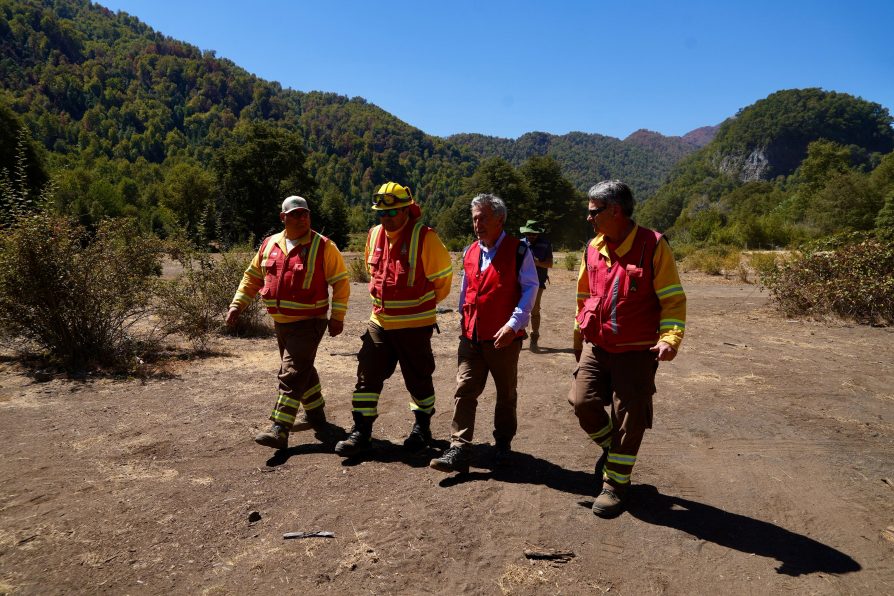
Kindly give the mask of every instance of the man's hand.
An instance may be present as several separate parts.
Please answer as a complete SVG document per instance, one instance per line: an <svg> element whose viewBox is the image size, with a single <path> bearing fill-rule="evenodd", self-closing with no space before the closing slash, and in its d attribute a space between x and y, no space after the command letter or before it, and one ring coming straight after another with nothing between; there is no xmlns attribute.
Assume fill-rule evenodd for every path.
<svg viewBox="0 0 894 596"><path fill-rule="evenodd" d="M516 337L516 332L508 325L504 325L494 336L494 348L499 349L509 346Z"/></svg>
<svg viewBox="0 0 894 596"><path fill-rule="evenodd" d="M345 322L331 318L328 321L328 329L329 335L333 337L337 336L343 332Z"/></svg>
<svg viewBox="0 0 894 596"><path fill-rule="evenodd" d="M666 342L660 341L656 345L650 348L651 352L657 352L657 361L670 361L674 359L677 353L676 349Z"/></svg>
<svg viewBox="0 0 894 596"><path fill-rule="evenodd" d="M237 323L241 313L240 309L236 307L230 307L227 313L225 321L227 326L234 327Z"/></svg>

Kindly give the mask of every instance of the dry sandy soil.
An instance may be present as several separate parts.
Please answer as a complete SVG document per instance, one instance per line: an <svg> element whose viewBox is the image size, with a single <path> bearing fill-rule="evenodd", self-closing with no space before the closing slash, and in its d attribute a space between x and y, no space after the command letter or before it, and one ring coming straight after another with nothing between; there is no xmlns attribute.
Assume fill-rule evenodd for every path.
<svg viewBox="0 0 894 596"><path fill-rule="evenodd" d="M398 375L389 381L380 403L374 454L359 461L343 460L316 443L311 433L293 433L289 450L276 453L252 443L273 404L278 359L273 339L218 339L215 357L169 362L165 373L143 380L32 378L12 359L0 364L0 593L239 594L250 592L316 594L666 594L725 593L894 594L894 365L891 329L788 320L776 313L756 286L697 275L683 275L690 305L687 336L678 359L659 368L654 429L647 434L637 467L629 510L613 521L592 515L594 447L579 428L565 397L574 360L569 348L575 274L557 269L545 294L541 352L521 352L519 428L511 467L492 469L490 438L493 392L490 384L480 402L475 466L467 477L446 476L427 468L428 457L408 458L399 447L412 422L406 391ZM356 352L369 308L364 286L355 284L345 334L323 340L318 360L331 421L349 428ZM436 338L438 410L433 427L442 448L448 435L458 330L456 312L441 314ZM525 549L574 553L559 561L526 559ZM284 532L332 531L335 537L283 540Z"/></svg>

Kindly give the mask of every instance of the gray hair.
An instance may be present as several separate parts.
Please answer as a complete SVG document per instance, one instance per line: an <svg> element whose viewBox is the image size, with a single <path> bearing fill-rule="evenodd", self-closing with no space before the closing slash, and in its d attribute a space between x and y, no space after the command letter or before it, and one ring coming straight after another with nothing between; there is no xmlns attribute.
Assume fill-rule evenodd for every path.
<svg viewBox="0 0 894 596"><path fill-rule="evenodd" d="M471 202L471 208L479 207L478 208L488 207L491 211L505 222L507 215L507 208L505 202L500 198L492 194L482 193L473 198Z"/></svg>
<svg viewBox="0 0 894 596"><path fill-rule="evenodd" d="M588 194L589 201L598 200L604 201L607 204L616 204L620 206L623 214L628 218L632 217L635 204L632 191L629 186L618 180L608 180L597 183L589 189Z"/></svg>

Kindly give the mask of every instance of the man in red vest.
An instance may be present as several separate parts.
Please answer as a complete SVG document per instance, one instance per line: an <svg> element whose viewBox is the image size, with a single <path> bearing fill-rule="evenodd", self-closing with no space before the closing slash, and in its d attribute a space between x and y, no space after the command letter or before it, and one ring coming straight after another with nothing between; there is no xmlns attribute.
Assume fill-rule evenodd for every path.
<svg viewBox="0 0 894 596"><path fill-rule="evenodd" d="M287 448L289 432L302 426L314 429L318 439L327 442L333 437L326 419L320 381L314 362L318 346L326 329L332 337L342 333L350 290L348 276L343 257L334 243L312 230L308 202L300 196L290 196L283 201L280 214L285 230L265 239L246 270L226 316L226 324L235 325L242 311L259 292L274 323L281 359L278 397L270 418L273 422L270 429L256 436L255 441L261 445L278 449ZM296 426L296 416L303 407L306 421ZM329 290L332 286L331 315L327 315L330 305Z"/></svg>
<svg viewBox="0 0 894 596"><path fill-rule="evenodd" d="M675 358L685 331L686 300L669 245L660 233L638 226L632 219L634 200L630 188L621 181L611 180L596 184L589 191L588 221L597 234L585 250L578 278L575 352L579 359L569 397L582 428L601 449L596 462L597 495L592 512L601 517L613 517L622 511L630 483L630 478L645 431L652 426L652 397L655 392L655 374L660 361L670 361ZM610 416L603 406L611 403Z"/></svg>
<svg viewBox="0 0 894 596"><path fill-rule="evenodd" d="M519 354L539 284L538 277L531 253L525 244L503 232L507 214L505 203L494 195L480 194L471 201L473 229L478 239L465 250L463 258L463 277L460 292L461 334L458 352L458 367L450 448L440 457L430 461L430 467L443 472L468 472L470 460L470 445L473 438L477 401L485 386L488 374L493 378L497 392L494 417L495 463L499 465L507 463L511 450L511 442L516 432L517 374Z"/></svg>
<svg viewBox="0 0 894 596"><path fill-rule="evenodd" d="M434 412L435 396L432 376L436 367L430 341L436 324L436 305L449 295L453 272L450 255L435 231L420 221L421 212L408 187L388 181L374 194L372 207L382 223L369 230L365 250L365 260L370 275L369 290L372 301L372 311L358 356L357 380L352 398L352 414L354 425L349 436L334 447L337 454L347 457L360 455L371 448L372 426L378 415L378 401L386 380L391 377L399 363L406 387L411 397L410 408L416 420L403 446L412 453L423 453L431 443L430 419Z"/></svg>

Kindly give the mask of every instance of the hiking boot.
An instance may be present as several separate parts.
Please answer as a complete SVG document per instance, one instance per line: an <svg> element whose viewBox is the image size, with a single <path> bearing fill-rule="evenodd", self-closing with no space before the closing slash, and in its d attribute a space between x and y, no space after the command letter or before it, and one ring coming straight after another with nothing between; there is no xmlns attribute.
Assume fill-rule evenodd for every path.
<svg viewBox="0 0 894 596"><path fill-rule="evenodd" d="M595 491L597 495L602 491L604 483L604 478L603 474L608 454L607 450L603 449L602 452L595 462L594 473L596 482Z"/></svg>
<svg viewBox="0 0 894 596"><path fill-rule="evenodd" d="M366 417L354 411L353 416L354 424L349 436L344 440L338 442L335 446L335 453L344 457L350 457L362 454L370 450L372 446L371 439L372 426L375 417Z"/></svg>
<svg viewBox="0 0 894 596"><path fill-rule="evenodd" d="M592 509L594 514L603 518L610 518L615 517L623 511L626 492L628 487L613 486L612 484L606 483L603 487L601 492L593 504Z"/></svg>
<svg viewBox="0 0 894 596"><path fill-rule="evenodd" d="M260 445L277 449L286 449L288 445L289 430L277 423L273 423L270 429L257 435L254 440Z"/></svg>
<svg viewBox="0 0 894 596"><path fill-rule="evenodd" d="M511 453L511 442L504 440L497 440L495 444L494 461L495 466L505 466L510 463Z"/></svg>
<svg viewBox="0 0 894 596"><path fill-rule="evenodd" d="M454 472L461 473L468 473L469 470L470 456L468 449L462 446L452 446L440 457L430 461L430 467L436 470L448 473Z"/></svg>
<svg viewBox="0 0 894 596"><path fill-rule="evenodd" d="M403 443L403 447L407 450L413 453L419 453L427 449L432 444L432 436L430 428L431 417L434 413L434 409L431 413L425 413L414 409L415 422L409 434Z"/></svg>

